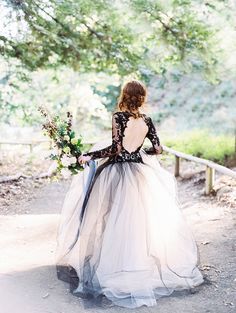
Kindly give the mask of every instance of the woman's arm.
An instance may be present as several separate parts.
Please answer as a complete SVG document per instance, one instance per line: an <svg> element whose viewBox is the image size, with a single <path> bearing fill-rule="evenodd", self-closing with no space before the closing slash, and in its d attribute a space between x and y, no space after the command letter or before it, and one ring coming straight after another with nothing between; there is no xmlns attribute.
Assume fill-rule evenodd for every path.
<svg viewBox="0 0 236 313"><path fill-rule="evenodd" d="M114 113L112 117L112 144L109 146L105 148L98 150L90 152L83 154L83 156L90 156L92 160L93 159L104 158L119 154L121 149L121 142L122 138L121 131L121 125L119 122L119 117L117 113Z"/></svg>
<svg viewBox="0 0 236 313"><path fill-rule="evenodd" d="M144 149L147 154L161 154L163 151L163 149L160 143L160 140L158 136L157 135L156 129L153 123L151 118L149 116L148 119L148 123L147 123L149 128L146 137L151 141L152 145L152 147L150 148L146 148Z"/></svg>

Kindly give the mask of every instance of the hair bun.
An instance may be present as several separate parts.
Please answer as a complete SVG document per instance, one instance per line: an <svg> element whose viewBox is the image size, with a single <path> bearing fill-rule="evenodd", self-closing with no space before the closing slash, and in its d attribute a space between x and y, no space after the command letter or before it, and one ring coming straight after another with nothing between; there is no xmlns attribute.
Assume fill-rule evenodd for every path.
<svg viewBox="0 0 236 313"><path fill-rule="evenodd" d="M130 81L124 86L121 94L120 97L118 105L120 110L122 111L124 110L128 111L133 114L137 117L141 114L137 113L133 113L144 104L146 96L146 90L145 86L141 83L137 81Z"/></svg>

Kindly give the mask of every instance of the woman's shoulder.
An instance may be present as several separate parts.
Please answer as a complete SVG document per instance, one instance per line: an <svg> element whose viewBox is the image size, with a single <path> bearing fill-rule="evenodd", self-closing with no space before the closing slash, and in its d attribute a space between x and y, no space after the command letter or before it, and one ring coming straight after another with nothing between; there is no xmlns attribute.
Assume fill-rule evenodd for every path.
<svg viewBox="0 0 236 313"><path fill-rule="evenodd" d="M151 117L144 113L143 112L142 116L147 123L150 123L152 121Z"/></svg>
<svg viewBox="0 0 236 313"><path fill-rule="evenodd" d="M112 116L117 119L124 119L132 115L128 112L126 111L117 111L113 113Z"/></svg>
<svg viewBox="0 0 236 313"><path fill-rule="evenodd" d="M132 113L125 111L117 111L112 114L113 119L115 119L117 123L118 122L125 122L130 118L128 117L132 116ZM152 121L151 117L144 113L141 113L141 115L146 123L149 127L152 122Z"/></svg>
<svg viewBox="0 0 236 313"><path fill-rule="evenodd" d="M115 111L115 113L114 111L112 115L115 116L120 116L125 112L119 111Z"/></svg>
<svg viewBox="0 0 236 313"><path fill-rule="evenodd" d="M112 114L115 115L123 116L121 115L127 115L132 114L126 111L116 111Z"/></svg>

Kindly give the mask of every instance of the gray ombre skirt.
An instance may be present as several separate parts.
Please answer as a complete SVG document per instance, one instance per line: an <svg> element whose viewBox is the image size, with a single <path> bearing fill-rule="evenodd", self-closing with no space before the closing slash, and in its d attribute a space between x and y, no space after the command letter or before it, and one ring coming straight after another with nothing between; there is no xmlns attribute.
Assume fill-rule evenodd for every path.
<svg viewBox="0 0 236 313"><path fill-rule="evenodd" d="M64 202L57 237L57 246L55 258L58 279L69 282L71 293L82 298L87 303L108 303L124 307L135 308L143 305L150 306L156 305L158 298L171 295L174 291L189 290L203 283L203 277L198 268L198 250L192 234L180 210L180 206L177 195L177 185L175 177L161 166L157 158L146 154L143 150L140 151L144 163L127 162L111 163L106 160L90 161L85 170L74 177Z"/></svg>

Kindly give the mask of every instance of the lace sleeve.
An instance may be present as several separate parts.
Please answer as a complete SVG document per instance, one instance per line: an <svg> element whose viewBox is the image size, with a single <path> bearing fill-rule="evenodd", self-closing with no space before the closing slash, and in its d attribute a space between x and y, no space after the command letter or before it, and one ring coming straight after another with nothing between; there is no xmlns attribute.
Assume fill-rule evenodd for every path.
<svg viewBox="0 0 236 313"><path fill-rule="evenodd" d="M119 121L119 115L116 113L114 113L112 117L112 143L111 145L100 150L89 152L82 155L87 156L91 156L92 159L103 158L109 157L112 156L119 154L121 149L122 143L121 144L122 139L121 128L121 124Z"/></svg>
<svg viewBox="0 0 236 313"><path fill-rule="evenodd" d="M151 154L159 154L163 152L163 149L161 145L160 146L160 141L158 136L154 125L151 118L149 117L148 116L147 122L148 128L148 132L146 136L151 142L152 143L152 147L150 148L146 148L144 149L146 153Z"/></svg>

